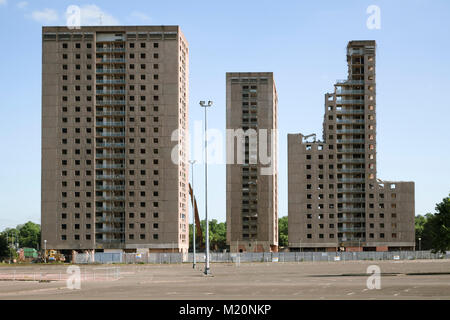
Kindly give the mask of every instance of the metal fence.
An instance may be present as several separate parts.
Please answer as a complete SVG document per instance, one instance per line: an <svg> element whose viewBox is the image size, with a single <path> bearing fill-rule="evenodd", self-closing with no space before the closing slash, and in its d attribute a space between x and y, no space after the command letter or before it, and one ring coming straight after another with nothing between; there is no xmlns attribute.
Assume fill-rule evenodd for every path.
<svg viewBox="0 0 450 320"><path fill-rule="evenodd" d="M49 265L38 267L39 268L33 267L34 268L24 267L16 268L12 265L13 267L0 268L0 281L37 281L41 282L56 281L67 281L74 273L68 269L69 267L62 265L49 266ZM79 268L78 276L81 281L107 281L118 280L120 277L120 267L113 266L115 267L107 267Z"/></svg>
<svg viewBox="0 0 450 320"><path fill-rule="evenodd" d="M324 261L391 260L405 260L428 259L450 259L450 251L445 254L435 253L428 251L393 251L389 252L288 252L270 253L272 252L258 253L247 252L243 253L231 253L227 252L223 253L210 252L210 261L219 263L254 262L305 262ZM86 253L80 253L75 256L74 263L81 264L96 263L153 264L167 264L192 262L193 258L193 253L184 254L180 253L145 253L141 254L131 253L106 253L98 252L93 255ZM206 253L196 253L196 261L201 263L205 261Z"/></svg>

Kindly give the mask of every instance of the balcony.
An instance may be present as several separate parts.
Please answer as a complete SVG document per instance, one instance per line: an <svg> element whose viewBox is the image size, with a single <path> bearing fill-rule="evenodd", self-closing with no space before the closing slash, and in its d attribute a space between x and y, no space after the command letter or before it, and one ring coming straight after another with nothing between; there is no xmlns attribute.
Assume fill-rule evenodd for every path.
<svg viewBox="0 0 450 320"><path fill-rule="evenodd" d="M123 180L125 177L125 175L96 175L96 179L99 180Z"/></svg>
<svg viewBox="0 0 450 320"><path fill-rule="evenodd" d="M363 158L359 158L355 159L351 158L338 158L338 163L364 163L365 161L365 159Z"/></svg>
<svg viewBox="0 0 450 320"><path fill-rule="evenodd" d="M100 53L104 53L119 52L125 52L125 48L119 47L113 48L115 47L105 48L98 48L97 46L96 51L96 52Z"/></svg>
<svg viewBox="0 0 450 320"><path fill-rule="evenodd" d="M100 186L98 184L95 188L96 191L120 191L125 190L125 186L123 185L104 185Z"/></svg>
<svg viewBox="0 0 450 320"><path fill-rule="evenodd" d="M365 192L365 189L363 188L338 188L337 191L339 193L361 193Z"/></svg>
<svg viewBox="0 0 450 320"><path fill-rule="evenodd" d="M125 79L96 79L96 83L99 84L125 84Z"/></svg>
<svg viewBox="0 0 450 320"><path fill-rule="evenodd" d="M342 228L338 228L338 232L354 232L358 233L365 232L365 227L340 227Z"/></svg>
<svg viewBox="0 0 450 320"><path fill-rule="evenodd" d="M339 179L338 177L338 182L351 183L360 183L365 181L365 178L341 178Z"/></svg>
<svg viewBox="0 0 450 320"><path fill-rule="evenodd" d="M348 213L346 212L356 213L354 212L359 213L365 213L365 208L352 208L344 207L342 208L338 208L339 213L340 212L343 212Z"/></svg>
<svg viewBox="0 0 450 320"><path fill-rule="evenodd" d="M100 229L96 228L96 232L99 233L123 233L125 232L123 228L111 228L105 227Z"/></svg>
<svg viewBox="0 0 450 320"><path fill-rule="evenodd" d="M342 197L344 198L338 198L338 202L341 203L363 203L365 202L365 198L348 198Z"/></svg>
<svg viewBox="0 0 450 320"><path fill-rule="evenodd" d="M338 222L353 222L358 223L365 222L365 218L361 217L341 217L343 218L338 218Z"/></svg>
<svg viewBox="0 0 450 320"><path fill-rule="evenodd" d="M338 167L337 171L340 173L363 173L365 172L365 168L358 168L354 169L356 168L350 169L345 168L339 169Z"/></svg>
<svg viewBox="0 0 450 320"><path fill-rule="evenodd" d="M364 80L357 80L339 79L341 80L337 80L336 83L338 85L362 85L364 84Z"/></svg>
<svg viewBox="0 0 450 320"><path fill-rule="evenodd" d="M103 137L123 137L125 136L125 132L96 132L97 135Z"/></svg>
<svg viewBox="0 0 450 320"><path fill-rule="evenodd" d="M347 100L341 99L343 100L338 100L336 101L336 105L351 105L356 104L360 105L364 104L364 100Z"/></svg>
<svg viewBox="0 0 450 320"><path fill-rule="evenodd" d="M350 48L348 51L348 54L351 55L364 55L364 49L354 49Z"/></svg>
<svg viewBox="0 0 450 320"><path fill-rule="evenodd" d="M125 207L119 206L106 206L104 207L98 207L96 208L96 212L125 212Z"/></svg>
<svg viewBox="0 0 450 320"><path fill-rule="evenodd" d="M360 244L361 245L365 242L365 238L347 237L346 238L342 237L337 239L339 240L337 241L342 242L346 242L348 244L350 243L356 245Z"/></svg>
<svg viewBox="0 0 450 320"><path fill-rule="evenodd" d="M123 148L125 147L125 143L98 143L97 142L96 147L116 148Z"/></svg>
<svg viewBox="0 0 450 320"><path fill-rule="evenodd" d="M125 111L97 111L96 114L98 116L118 116L125 115Z"/></svg>
<svg viewBox="0 0 450 320"><path fill-rule="evenodd" d="M126 103L126 101L124 100L97 100L96 103L96 105L125 105Z"/></svg>
<svg viewBox="0 0 450 320"><path fill-rule="evenodd" d="M96 164L96 169L123 169L125 168L125 164Z"/></svg>
<svg viewBox="0 0 450 320"><path fill-rule="evenodd" d="M338 134L363 134L365 131L365 129L337 129L336 132Z"/></svg>
<svg viewBox="0 0 450 320"><path fill-rule="evenodd" d="M121 217L97 217L96 219L96 223L124 223L125 221L125 219Z"/></svg>
<svg viewBox="0 0 450 320"><path fill-rule="evenodd" d="M336 119L336 122L339 124L364 124L365 120L363 119L351 119L353 120L347 119Z"/></svg>
<svg viewBox="0 0 450 320"><path fill-rule="evenodd" d="M365 140L363 139L338 139L335 141L339 144L340 143L365 143Z"/></svg>
<svg viewBox="0 0 450 320"><path fill-rule="evenodd" d="M127 92L124 90L96 90L96 94L101 95L105 95L118 94L123 95Z"/></svg>
<svg viewBox="0 0 450 320"><path fill-rule="evenodd" d="M336 95L364 95L365 91L363 90L336 90Z"/></svg>
<svg viewBox="0 0 450 320"><path fill-rule="evenodd" d="M101 74L124 74L126 71L126 69L122 68L118 69L96 69L96 73Z"/></svg>
<svg viewBox="0 0 450 320"><path fill-rule="evenodd" d="M125 153L103 153L99 154L100 153L96 154L96 158L99 159L124 159L126 157Z"/></svg>
<svg viewBox="0 0 450 320"><path fill-rule="evenodd" d="M363 153L366 151L362 148L340 148L336 150L336 152L341 153Z"/></svg>
<svg viewBox="0 0 450 320"><path fill-rule="evenodd" d="M96 196L96 200L99 201L123 201L125 200L125 196Z"/></svg>
<svg viewBox="0 0 450 320"><path fill-rule="evenodd" d="M115 58L113 59L102 59L95 61L98 63L125 63L125 59L123 58Z"/></svg>
<svg viewBox="0 0 450 320"><path fill-rule="evenodd" d="M125 122L96 122L96 126L112 127L114 126L121 127L125 126Z"/></svg>
<svg viewBox="0 0 450 320"><path fill-rule="evenodd" d="M364 114L364 110L360 110L346 109L336 109L336 113L338 114L355 115L359 115Z"/></svg>
<svg viewBox="0 0 450 320"><path fill-rule="evenodd" d="M365 151L365 149L361 148L341 148L336 150L338 151L336 152L341 153L364 153Z"/></svg>

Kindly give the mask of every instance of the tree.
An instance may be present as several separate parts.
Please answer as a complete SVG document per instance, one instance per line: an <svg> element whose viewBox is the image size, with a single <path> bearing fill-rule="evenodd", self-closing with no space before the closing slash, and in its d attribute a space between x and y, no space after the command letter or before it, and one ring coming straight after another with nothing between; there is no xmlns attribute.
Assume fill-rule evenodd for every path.
<svg viewBox="0 0 450 320"><path fill-rule="evenodd" d="M226 239L226 222L219 222L215 219L209 221L210 248L210 249L214 251L223 250L227 248ZM205 220L200 220L200 224L203 234L203 241L206 241L206 233L205 235L206 228L206 224ZM189 226L189 247L192 248L193 244L193 236L192 238L193 228L191 223ZM198 248L200 244L198 238L196 238L196 247Z"/></svg>
<svg viewBox="0 0 450 320"><path fill-rule="evenodd" d="M284 216L284 217L279 218L278 226L279 234L278 241L278 245L281 247L287 247L288 245L288 216Z"/></svg>
<svg viewBox="0 0 450 320"><path fill-rule="evenodd" d="M0 233L0 258L9 256L9 251L8 244L6 236L6 234L2 233Z"/></svg>
<svg viewBox="0 0 450 320"><path fill-rule="evenodd" d="M222 250L226 249L226 223L223 222L219 223L216 219L212 219L210 222L209 228L210 234L210 243L212 250Z"/></svg>
<svg viewBox="0 0 450 320"><path fill-rule="evenodd" d="M428 213L423 216L419 215L415 217L415 231L416 249L419 250L430 250L431 248L431 239L427 233L428 232L424 232L425 227L429 219L433 218L433 214L429 213ZM421 239L419 242L419 238Z"/></svg>
<svg viewBox="0 0 450 320"><path fill-rule="evenodd" d="M428 218L424 226L423 233L423 237L425 241L430 241L432 252L440 252L444 253L450 249L450 194L449 197L444 198L442 202L436 205L436 213Z"/></svg>
<svg viewBox="0 0 450 320"><path fill-rule="evenodd" d="M24 247L33 248L37 249L40 242L41 236L41 234L40 225L30 221L22 225L17 225L17 229L19 233L19 241L20 247Z"/></svg>

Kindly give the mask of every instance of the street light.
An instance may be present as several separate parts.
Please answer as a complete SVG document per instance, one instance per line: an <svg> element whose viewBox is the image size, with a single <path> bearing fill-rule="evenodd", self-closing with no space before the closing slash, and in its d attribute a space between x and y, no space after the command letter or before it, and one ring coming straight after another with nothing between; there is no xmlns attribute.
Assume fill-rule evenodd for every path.
<svg viewBox="0 0 450 320"><path fill-rule="evenodd" d="M419 251L421 251L421 237L418 238L419 242Z"/></svg>
<svg viewBox="0 0 450 320"><path fill-rule="evenodd" d="M11 263L12 259L12 249L17 250L19 247L19 239L18 235L17 230L12 229L12 230L7 231L7 235L6 239L8 244L8 237L10 241L10 245L8 245L10 248L10 259L9 263Z"/></svg>
<svg viewBox="0 0 450 320"><path fill-rule="evenodd" d="M196 203L194 193L194 165L196 162L196 160L189 160L190 165L191 163L192 181L192 191L193 215L193 261L193 267L195 270L196 260L196 255L195 257L196 251L196 245L195 236L196 228L195 221L195 217Z"/></svg>
<svg viewBox="0 0 450 320"><path fill-rule="evenodd" d="M205 205L206 239L206 251L205 268L204 272L205 276L210 274L209 244L209 224L208 220L207 201L207 146L207 108L212 106L214 102L210 101L209 100L206 104L205 101L200 101L200 106L204 108L205 112L204 114L205 116L204 135L205 133Z"/></svg>
<svg viewBox="0 0 450 320"><path fill-rule="evenodd" d="M47 244L47 240L44 240L44 263L46 263L46 252Z"/></svg>

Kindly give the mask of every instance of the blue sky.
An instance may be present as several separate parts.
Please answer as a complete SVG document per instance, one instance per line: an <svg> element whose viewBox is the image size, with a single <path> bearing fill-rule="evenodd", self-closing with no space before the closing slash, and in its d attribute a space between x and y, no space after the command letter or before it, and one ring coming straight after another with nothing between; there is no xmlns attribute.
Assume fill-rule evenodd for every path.
<svg viewBox="0 0 450 320"><path fill-rule="evenodd" d="M366 1L362 0L334 1L211 1L136 1L32 1L0 0L0 31L3 49L0 53L1 74L0 83L0 151L0 230L28 221L40 222L41 64L41 25L65 25L64 13L69 5L79 5L82 9L85 24L99 24L101 15L102 24L140 25L180 25L190 44L190 124L204 116L197 101L211 99L216 103L209 113L209 126L225 130L225 73L229 71L274 71L279 97L279 215L287 215L287 172L286 133L316 133L321 137L324 106L324 93L332 91L334 80L346 78L345 48L349 40L372 39L377 40L377 87L378 177L387 180L416 181L416 215L434 211L435 204L450 193L449 140L450 99L445 96L450 90L450 1ZM209 216L225 222L225 165L211 165L209 171ZM381 11L381 29L366 28L368 5L378 5ZM199 207L203 208L203 169L197 165L195 177Z"/></svg>

